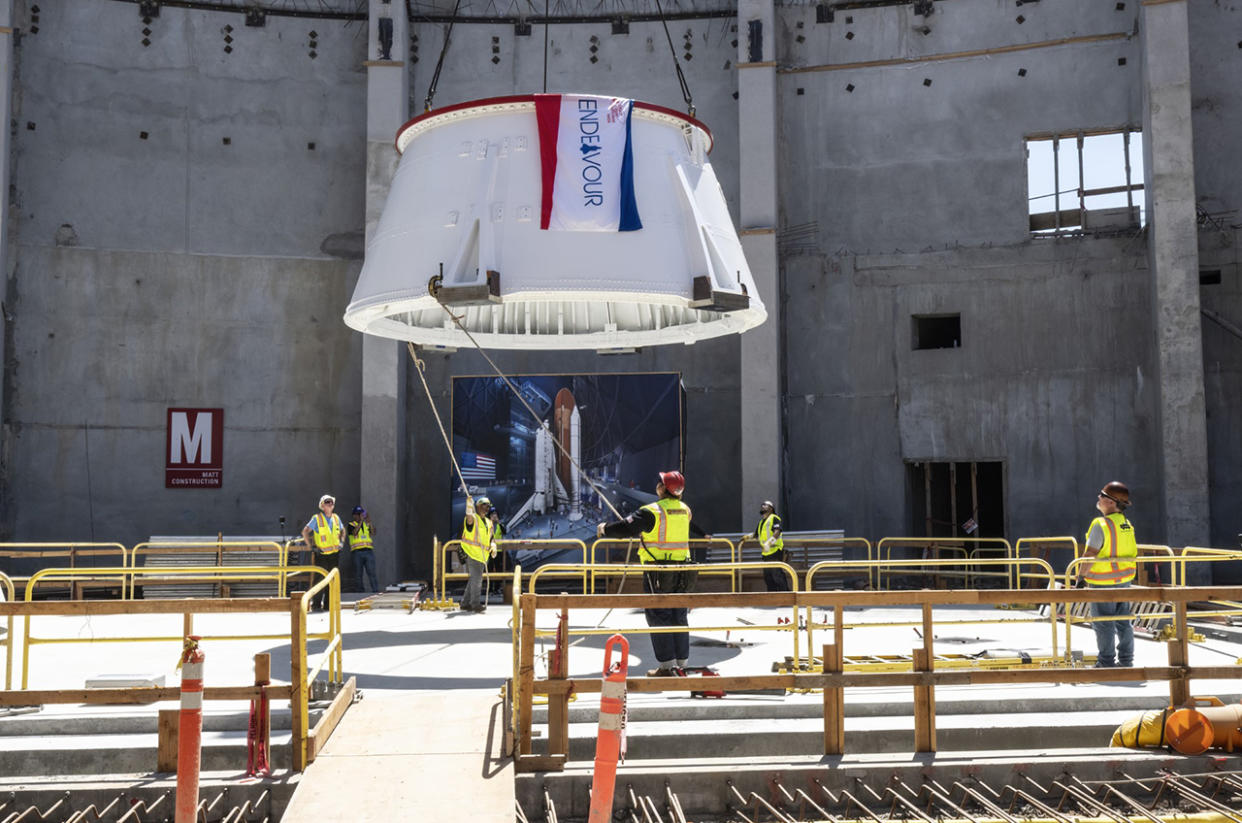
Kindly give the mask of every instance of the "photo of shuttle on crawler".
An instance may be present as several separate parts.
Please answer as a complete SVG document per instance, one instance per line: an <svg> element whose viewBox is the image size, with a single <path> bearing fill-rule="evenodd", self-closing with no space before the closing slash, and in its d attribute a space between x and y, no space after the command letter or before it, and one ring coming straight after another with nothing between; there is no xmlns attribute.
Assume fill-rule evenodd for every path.
<svg viewBox="0 0 1242 823"><path fill-rule="evenodd" d="M453 378L453 449L471 497L486 496L500 516L501 568L508 571L518 564L527 572L547 563L584 563L582 546L591 547L597 522L614 518L595 490L604 495L624 517L656 499L653 482L658 472L681 464L684 417L680 375L676 373L552 375L511 377L523 399L539 416L537 420L498 378L485 376ZM452 527L459 530L465 514L466 496L456 475L452 476ZM591 480L589 484L574 467L576 462ZM552 544L532 541L565 541Z"/></svg>

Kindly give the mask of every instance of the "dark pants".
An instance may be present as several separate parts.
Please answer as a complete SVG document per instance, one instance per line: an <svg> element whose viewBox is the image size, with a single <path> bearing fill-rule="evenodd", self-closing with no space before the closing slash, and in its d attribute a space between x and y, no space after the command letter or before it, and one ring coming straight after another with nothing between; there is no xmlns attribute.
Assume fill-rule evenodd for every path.
<svg viewBox="0 0 1242 823"><path fill-rule="evenodd" d="M334 569L339 569L339 563L340 551L326 555L320 552L314 552L314 564L328 572ZM329 587L325 586L321 591L314 596L311 607L316 610L326 610L329 599ZM310 582L312 587L320 581L317 577Z"/></svg>
<svg viewBox="0 0 1242 823"><path fill-rule="evenodd" d="M358 590L365 591L364 572L370 583L370 591L374 593L379 592L374 553L372 549L359 549L350 551L353 568L353 582Z"/></svg>
<svg viewBox="0 0 1242 823"><path fill-rule="evenodd" d="M655 658L659 666L667 668L672 667L677 660L689 660L689 632L673 632L671 633L654 633L650 635ZM677 572L666 572L652 573L644 573L644 590L649 593L676 593L676 590L685 591L685 583L678 580L684 580L684 576ZM652 627L688 626L688 608L658 608L644 610L647 626Z"/></svg>
<svg viewBox="0 0 1242 823"><path fill-rule="evenodd" d="M1133 623L1130 619L1098 621L1091 624L1095 632L1098 652L1096 667L1129 667L1133 665L1134 644ZM1129 617L1131 613L1131 604L1127 602L1097 602L1091 604L1091 616L1096 617ZM1108 588L1118 588L1129 587L1125 586Z"/></svg>
<svg viewBox="0 0 1242 823"><path fill-rule="evenodd" d="M764 581L769 592L781 592L790 590L788 574L781 569L766 567L763 570ZM764 562L788 562L787 553L783 548L762 557Z"/></svg>

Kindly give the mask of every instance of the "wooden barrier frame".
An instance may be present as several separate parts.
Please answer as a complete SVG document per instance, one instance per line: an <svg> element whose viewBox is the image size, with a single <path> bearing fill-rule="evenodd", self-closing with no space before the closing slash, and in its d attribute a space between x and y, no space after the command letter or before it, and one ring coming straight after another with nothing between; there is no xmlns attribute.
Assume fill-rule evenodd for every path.
<svg viewBox="0 0 1242 823"><path fill-rule="evenodd" d="M837 616L836 648L825 647L824 660L834 662L821 673L791 673L713 677L712 688L735 691L781 688L825 688L824 738L826 755L844 747L837 691L852 687L907 686L927 691L915 691L915 750L933 751L936 745L934 687L941 685L971 685L1017 683L1060 683L1168 680L1171 705L1183 705L1189 700L1191 679L1242 679L1242 665L1189 667L1186 603L1242 600L1242 587L1143 588L1131 587L1121 591L1095 589L1003 590L934 590L883 592L814 592L652 595L551 595L521 594L517 608L518 668L516 674L516 714L515 768L518 772L563 768L563 758L533 755L531 709L535 695L599 693L600 678L534 679L535 618L537 611L584 608L599 609L750 607L832 608ZM935 670L932 639L932 611L935 606L998 606L1031 601L1052 605L1084 602L1153 601L1173 603L1176 638L1168 646L1168 666L1106 669L1067 666L1052 668ZM836 657L842 654L841 609L867 606L918 605L923 611L924 637L914 672L836 672ZM631 677L626 688L634 692L686 691L686 682L674 678ZM549 729L549 737L560 739L563 729Z"/></svg>

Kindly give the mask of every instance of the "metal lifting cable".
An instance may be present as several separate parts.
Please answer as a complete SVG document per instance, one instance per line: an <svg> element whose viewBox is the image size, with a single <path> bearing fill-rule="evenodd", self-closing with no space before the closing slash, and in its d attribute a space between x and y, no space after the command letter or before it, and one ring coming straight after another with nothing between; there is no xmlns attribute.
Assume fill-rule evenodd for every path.
<svg viewBox="0 0 1242 823"><path fill-rule="evenodd" d="M664 29L683 97L687 107L688 113L691 117L695 117L695 111L690 90L676 53L662 8L660 0L656 0L657 9Z"/></svg>
<svg viewBox="0 0 1242 823"><path fill-rule="evenodd" d="M456 1L445 36L444 42L424 101L424 112L431 110L432 104L445 58L451 41L451 35L457 16L461 0Z"/></svg>

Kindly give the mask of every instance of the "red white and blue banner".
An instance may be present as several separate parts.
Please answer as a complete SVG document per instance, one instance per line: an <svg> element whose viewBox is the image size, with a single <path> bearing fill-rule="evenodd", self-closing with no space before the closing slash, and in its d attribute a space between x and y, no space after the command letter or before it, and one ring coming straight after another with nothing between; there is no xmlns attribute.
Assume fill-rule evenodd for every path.
<svg viewBox="0 0 1242 823"><path fill-rule="evenodd" d="M632 100L589 95L536 94L535 100L540 146L542 181L541 229L577 231L634 231L642 228L635 197L631 135Z"/></svg>

